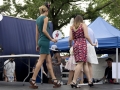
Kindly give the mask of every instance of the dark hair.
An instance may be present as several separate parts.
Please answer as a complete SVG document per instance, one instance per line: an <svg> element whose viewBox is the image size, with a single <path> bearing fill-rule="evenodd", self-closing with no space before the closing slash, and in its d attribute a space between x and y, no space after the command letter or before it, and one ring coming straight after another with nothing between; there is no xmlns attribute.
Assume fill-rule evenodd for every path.
<svg viewBox="0 0 120 90"><path fill-rule="evenodd" d="M112 61L113 63L113 59L112 58L108 58L108 59L105 60L108 61Z"/></svg>
<svg viewBox="0 0 120 90"><path fill-rule="evenodd" d="M48 9L49 11L50 7L50 3L49 2L45 2L44 4Z"/></svg>

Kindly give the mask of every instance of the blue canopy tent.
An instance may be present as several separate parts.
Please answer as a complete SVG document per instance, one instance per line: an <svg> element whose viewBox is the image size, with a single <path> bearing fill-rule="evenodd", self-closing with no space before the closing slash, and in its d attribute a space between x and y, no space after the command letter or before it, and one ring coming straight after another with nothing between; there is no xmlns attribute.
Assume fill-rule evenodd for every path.
<svg viewBox="0 0 120 90"><path fill-rule="evenodd" d="M119 42L120 44L119 38L120 40L120 31L108 23L103 19L100 17L97 18L97 19L88 26L89 27L94 31L96 39L97 37L99 44L100 49L101 47L106 48L106 47L109 48L113 48L120 47Z"/></svg>
<svg viewBox="0 0 120 90"><path fill-rule="evenodd" d="M105 49L107 49L108 54L109 52L108 48L109 49L114 48L114 51L116 47L116 51L113 53L116 53L116 71L118 71L117 68L118 70L117 66L118 68L118 49L120 46L120 31L108 23L103 19L100 17L97 18L97 19L88 26L89 27L93 30L96 38L97 38L99 46L98 46L99 48L98 49L102 50L105 54ZM64 49L68 50L69 48L69 41L68 43L69 37L67 37L65 38L60 40L56 43L59 49L64 50ZM117 76L116 76L117 78L119 77ZM52 42L51 45L53 44ZM116 75L118 75L117 73Z"/></svg>
<svg viewBox="0 0 120 90"><path fill-rule="evenodd" d="M100 17L98 17L94 22L89 25L90 29L91 27L95 34L95 37L98 39L99 45L100 48L116 48L116 73L117 71L116 75L117 83L118 81L118 48L120 48L120 31L108 23Z"/></svg>
<svg viewBox="0 0 120 90"><path fill-rule="evenodd" d="M88 26L89 27L94 31L95 36L98 40L99 46L97 47L102 48L116 48L120 47L120 31L119 30L115 28L100 17L97 18L97 19ZM56 44L60 50L68 50L69 48L69 41L68 43L69 37L65 37L67 38L64 38L58 41ZM53 44L55 44L51 42L51 46Z"/></svg>

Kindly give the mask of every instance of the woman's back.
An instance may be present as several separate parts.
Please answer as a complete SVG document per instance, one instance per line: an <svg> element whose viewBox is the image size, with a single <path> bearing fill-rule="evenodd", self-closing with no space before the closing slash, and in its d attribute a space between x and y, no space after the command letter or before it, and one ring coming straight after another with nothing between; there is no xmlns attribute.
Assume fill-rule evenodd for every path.
<svg viewBox="0 0 120 90"><path fill-rule="evenodd" d="M84 31L82 27L82 24L80 24L78 28L75 30L73 27L72 32L74 41L73 50L75 58L76 63L77 62L81 61L86 62L87 54L87 48L86 39L84 33Z"/></svg>
<svg viewBox="0 0 120 90"><path fill-rule="evenodd" d="M84 36L84 32L82 27L82 23L76 30L72 30L73 35L74 39L75 40L79 38L86 38Z"/></svg>
<svg viewBox="0 0 120 90"><path fill-rule="evenodd" d="M49 40L43 32L44 18L45 20L46 16L39 16L36 21L38 28L38 30L40 34L39 39L42 40ZM49 27L47 24L47 32L49 28Z"/></svg>

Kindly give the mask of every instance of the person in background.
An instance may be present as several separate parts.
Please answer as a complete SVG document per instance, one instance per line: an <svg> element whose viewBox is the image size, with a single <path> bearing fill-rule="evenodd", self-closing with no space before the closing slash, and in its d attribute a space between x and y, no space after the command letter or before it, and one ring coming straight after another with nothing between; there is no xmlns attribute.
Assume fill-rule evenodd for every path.
<svg viewBox="0 0 120 90"><path fill-rule="evenodd" d="M53 71L55 75L55 76L58 80L62 80L62 78L61 78L62 76L61 72L61 68L60 67L62 58L60 56L60 52L57 47L56 45L52 45L50 49L52 52L53 53L52 60Z"/></svg>
<svg viewBox="0 0 120 90"><path fill-rule="evenodd" d="M70 51L70 56L68 62L67 62L65 67L68 71L69 69L69 75L67 85L70 85L71 81L72 82L74 74L75 69L77 62L76 64L73 52L73 47L71 47L69 53ZM80 75L78 79L79 79L78 82L79 80L81 85L83 82L83 72L81 71ZM79 88L80 88L80 86L76 86Z"/></svg>
<svg viewBox="0 0 120 90"><path fill-rule="evenodd" d="M113 59L112 58L108 58L107 60L106 58L107 65L108 65L105 70L104 77L101 79L96 81L98 82L102 80L107 80L108 83L117 84L116 79L114 78L112 78L112 65Z"/></svg>
<svg viewBox="0 0 120 90"><path fill-rule="evenodd" d="M70 56L68 61L67 62L65 66L66 69L69 70L69 75L67 85L69 85L72 81L73 77L76 64L73 52L73 47L71 47L69 53L70 51Z"/></svg>
<svg viewBox="0 0 120 90"><path fill-rule="evenodd" d="M17 81L16 77L15 66L14 58L10 58L4 62L4 69L3 73L5 80L5 81L10 82ZM10 54L13 55L15 54Z"/></svg>
<svg viewBox="0 0 120 90"><path fill-rule="evenodd" d="M93 79L92 64L98 64L98 61L97 56L95 51L95 47L93 46L87 41L87 59L89 72L92 83L93 82L92 78ZM90 28L88 28L88 34L93 44L94 43L95 44L96 43L97 45L97 39L95 37L93 30Z"/></svg>

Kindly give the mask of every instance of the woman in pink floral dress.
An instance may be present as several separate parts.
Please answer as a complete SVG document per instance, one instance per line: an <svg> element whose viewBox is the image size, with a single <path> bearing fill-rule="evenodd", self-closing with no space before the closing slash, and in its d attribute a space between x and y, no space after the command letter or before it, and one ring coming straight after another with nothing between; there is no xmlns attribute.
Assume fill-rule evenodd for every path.
<svg viewBox="0 0 120 90"><path fill-rule="evenodd" d="M80 73L80 72L82 69L82 67L88 79L88 83L90 87L93 86L93 85L90 79L89 73L88 66L86 62L87 62L87 46L86 39L88 40L91 45L95 46L96 45L92 43L88 35L87 27L86 24L83 23L83 20L81 16L79 15L77 15L74 20L74 22L72 26L70 28L70 36L69 40L71 43L73 39L74 41L73 49L75 60L77 63L76 68L75 66L75 71L73 80L71 84L72 89L73 87L77 88L77 86L76 81Z"/></svg>

